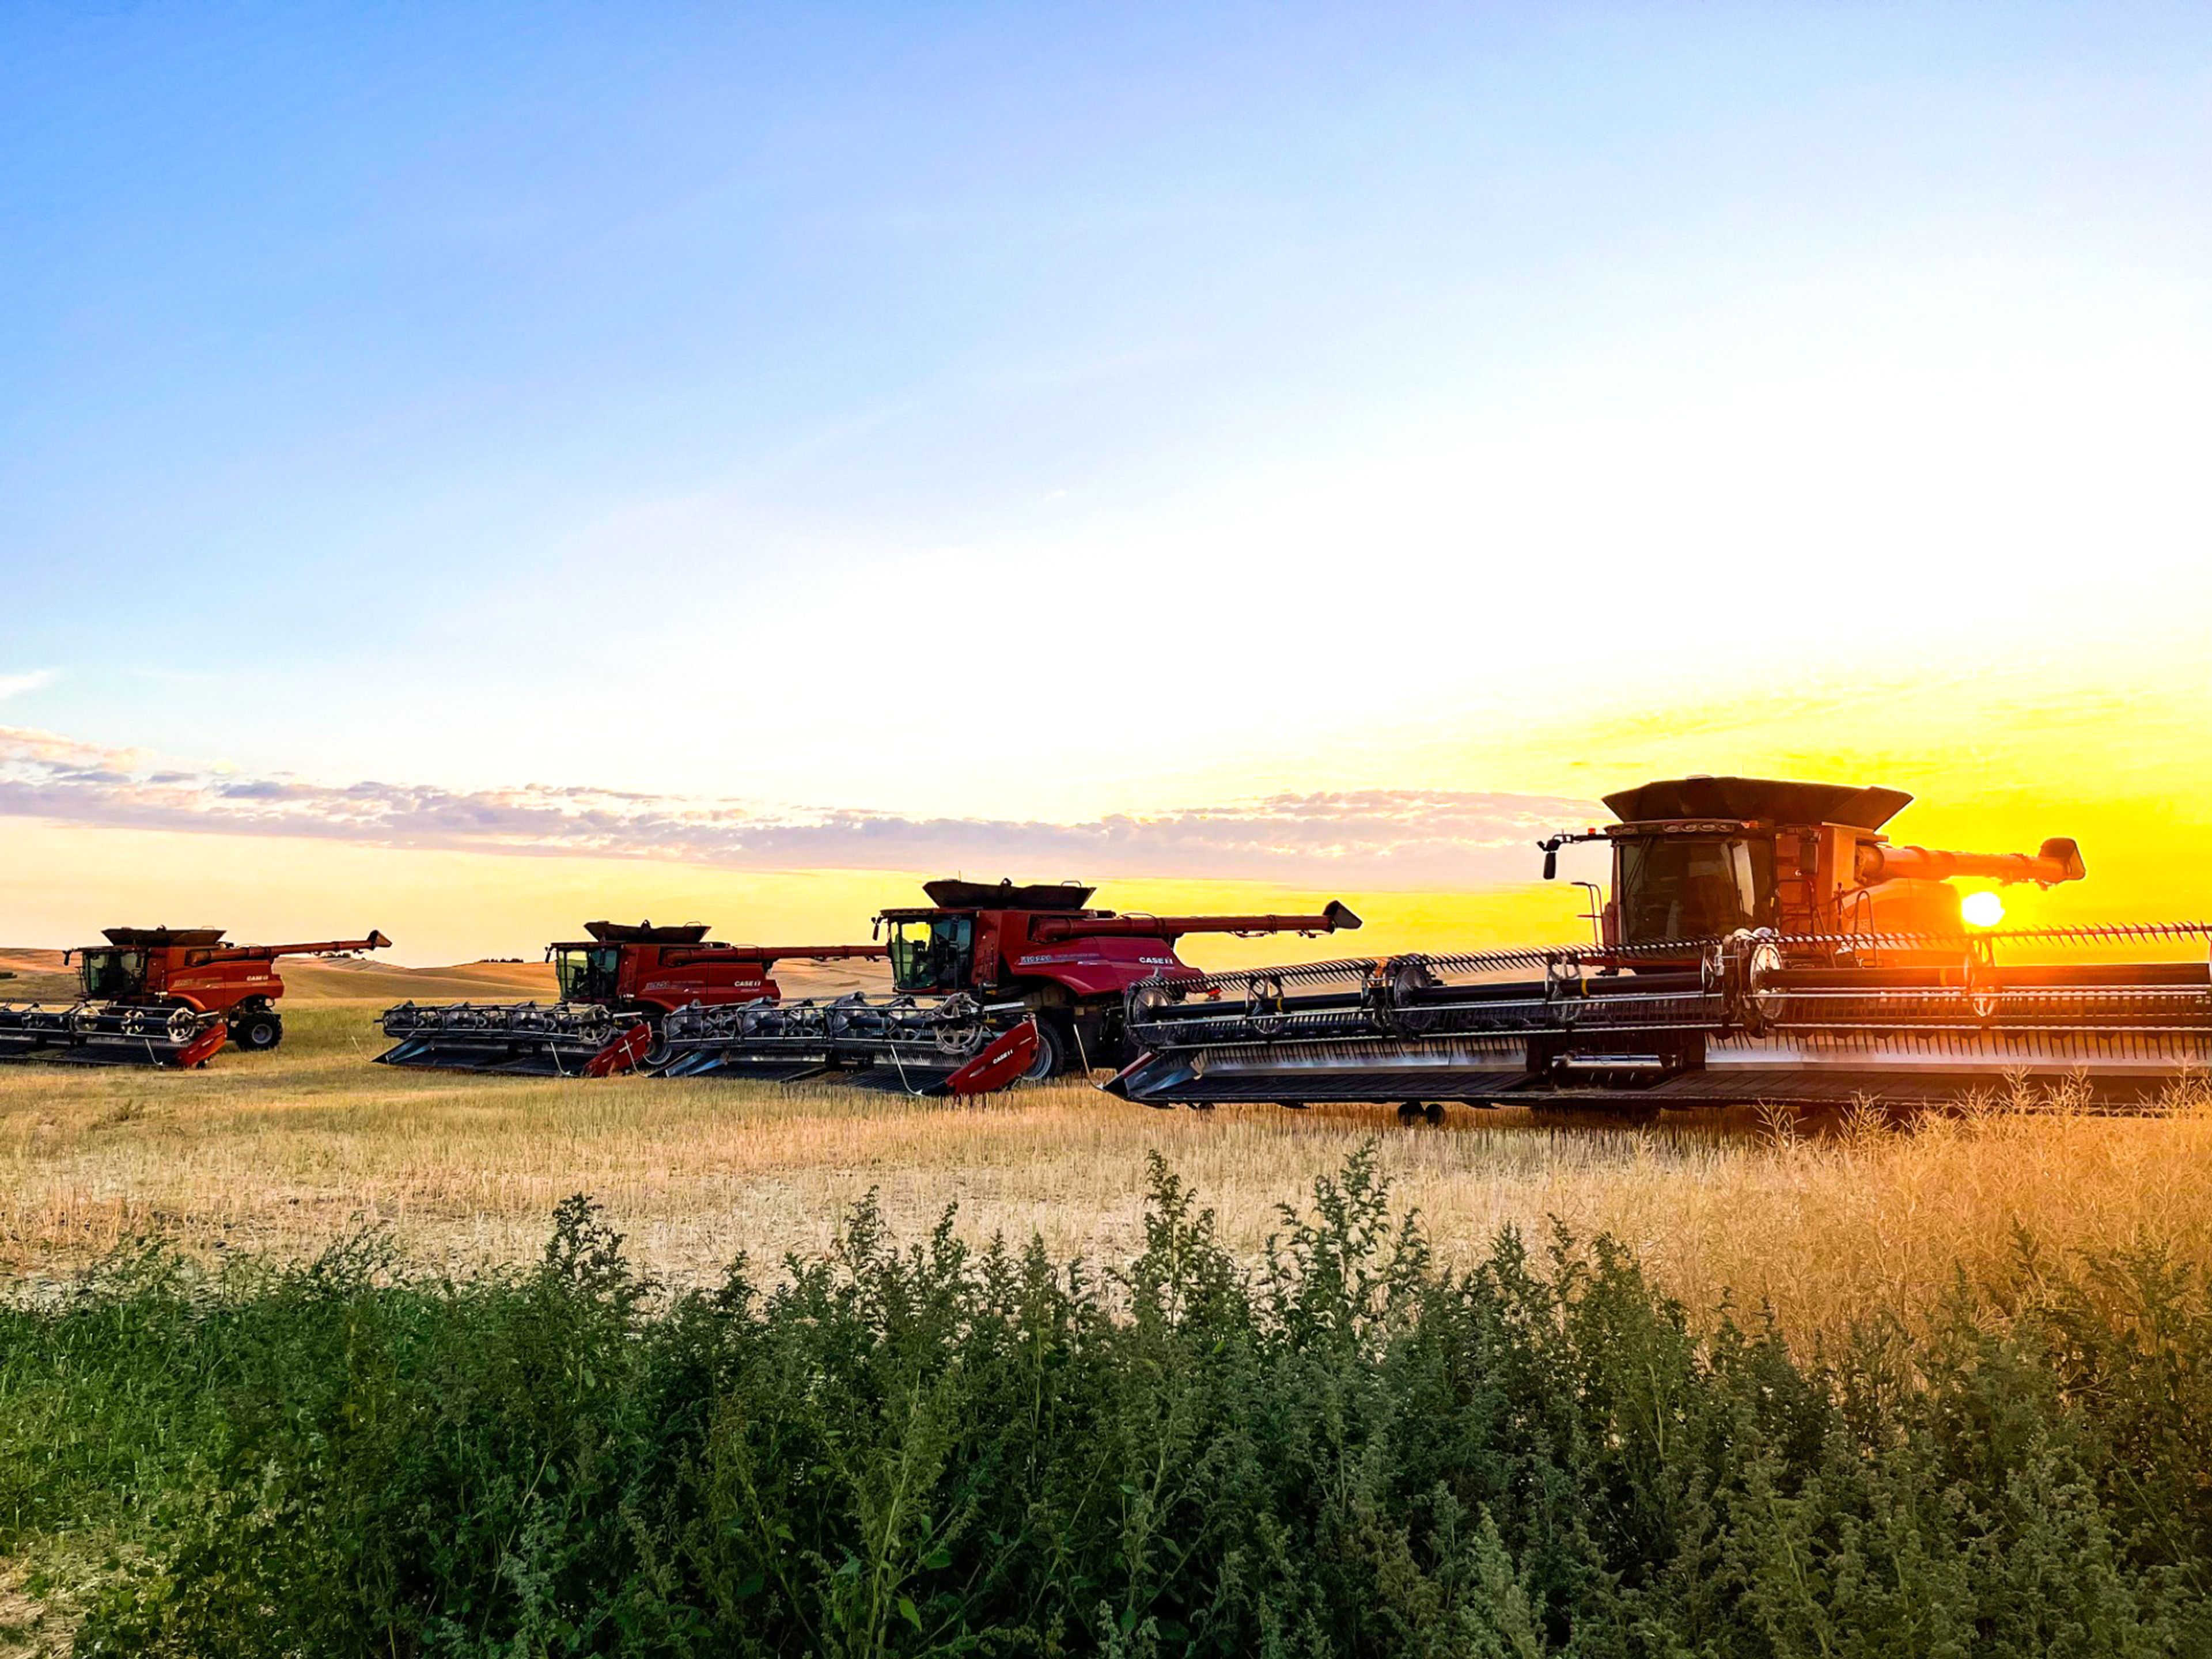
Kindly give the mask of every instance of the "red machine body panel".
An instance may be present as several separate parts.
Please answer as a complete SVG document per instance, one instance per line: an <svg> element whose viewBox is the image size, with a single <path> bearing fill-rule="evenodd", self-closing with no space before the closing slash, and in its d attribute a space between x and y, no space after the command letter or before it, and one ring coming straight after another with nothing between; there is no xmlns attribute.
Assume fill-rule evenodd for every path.
<svg viewBox="0 0 2212 1659"><path fill-rule="evenodd" d="M775 981L769 975L769 962L744 957L651 946L624 947L619 983L623 1003L665 1012L695 1001L713 1005L752 1000L781 994Z"/></svg>
<svg viewBox="0 0 2212 1659"><path fill-rule="evenodd" d="M207 953L161 952L149 962L146 993L150 997L168 997L202 1012L224 1012L251 997L262 997L273 1001L285 995L285 984L270 958L236 960L207 959Z"/></svg>
<svg viewBox="0 0 2212 1659"><path fill-rule="evenodd" d="M651 1025L641 1020L628 1026L586 1062L582 1074L587 1077L603 1077L623 1075L636 1069L651 1050L654 1034Z"/></svg>
<svg viewBox="0 0 2212 1659"><path fill-rule="evenodd" d="M173 1063L179 1069L190 1069L204 1064L224 1047L228 1036L227 1028L220 1023L214 1023L179 1052Z"/></svg>
<svg viewBox="0 0 2212 1659"><path fill-rule="evenodd" d="M957 1097L972 1097L998 1092L1022 1077L1036 1063L1041 1041L1035 1020L1024 1020L927 1092Z"/></svg>
<svg viewBox="0 0 2212 1659"><path fill-rule="evenodd" d="M1188 975L1196 972L1181 960L1170 943L1158 939L1088 937L1026 947L1004 963L1006 975L1048 980L1079 997L1117 997L1144 979Z"/></svg>

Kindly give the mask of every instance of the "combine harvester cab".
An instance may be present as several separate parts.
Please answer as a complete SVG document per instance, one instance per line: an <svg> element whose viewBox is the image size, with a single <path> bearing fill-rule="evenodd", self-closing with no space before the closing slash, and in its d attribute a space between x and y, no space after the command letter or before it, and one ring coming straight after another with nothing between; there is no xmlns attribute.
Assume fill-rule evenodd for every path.
<svg viewBox="0 0 2212 1659"><path fill-rule="evenodd" d="M2208 927L2191 923L2001 930L1969 926L1954 878L2052 886L2085 875L2075 842L2052 838L2035 854L1962 854L1892 844L1881 829L1911 798L1895 791L1733 777L1659 781L1606 798L1620 821L1540 842L1550 879L1561 846L1589 840L1610 845L1613 878L1588 945L1361 959L1139 985L1130 993L1126 1024L1141 1054L1108 1087L1150 1104L1378 1103L1437 1118L1440 1102L1630 1109L1734 1104L1945 1103L2014 1091L2117 1109L2142 1109L2212 1062L2212 974L2204 957ZM2141 941L2194 952L2191 961L2105 959Z"/></svg>
<svg viewBox="0 0 2212 1659"><path fill-rule="evenodd" d="M1175 941L1189 933L1317 934L1358 928L1360 919L1334 901L1320 915L1178 916L1128 915L1087 908L1094 889L1073 884L1020 885L944 879L924 884L930 905L883 911L875 921L878 937L887 936L895 994L681 1010L667 1022L665 1075L748 1075L787 1081L831 1071L888 1067L914 1092L969 1094L1127 1060L1122 1004L1133 985L1198 975L1176 955Z"/></svg>
<svg viewBox="0 0 2212 1659"><path fill-rule="evenodd" d="M650 1068L659 1061L664 1023L674 1009L727 1008L779 996L769 969L780 960L881 959L886 953L879 945L772 947L729 945L707 939L707 924L658 927L599 921L586 924L589 939L550 945L545 954L555 968L560 999L556 1003L398 1005L380 1016L383 1031L396 1045L376 1058L379 1064L531 1076L606 1076Z"/></svg>
<svg viewBox="0 0 2212 1659"><path fill-rule="evenodd" d="M79 969L82 998L72 1006L0 1003L0 1059L49 1058L73 1062L188 1067L204 1064L228 1043L246 1052L266 1052L283 1041L283 1018L276 1006L286 989L274 963L284 956L339 956L389 947L390 940L375 930L363 939L270 945L227 944L222 929L104 929L106 943L66 951Z"/></svg>

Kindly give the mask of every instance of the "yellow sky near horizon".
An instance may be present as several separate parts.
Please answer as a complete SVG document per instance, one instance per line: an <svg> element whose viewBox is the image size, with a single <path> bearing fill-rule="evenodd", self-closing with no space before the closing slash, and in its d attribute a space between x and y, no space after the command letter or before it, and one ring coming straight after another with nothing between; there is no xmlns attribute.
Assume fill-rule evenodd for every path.
<svg viewBox="0 0 2212 1659"><path fill-rule="evenodd" d="M548 941L574 936L586 919L707 921L722 939L757 944L835 943L867 938L872 916L883 908L924 902L919 883L939 872L828 870L755 872L672 866L638 860L390 849L299 838L226 836L131 830L82 830L27 819L0 821L0 944L54 948L84 943L107 925L222 925L240 939L325 937L379 927L396 941L388 958L409 965L435 965L485 956L535 957ZM1102 883L1097 902L1112 908L1182 913L1317 910L1328 898L1344 896L1368 923L1357 948L1387 941L1395 949L1443 949L1474 939L1575 937L1580 896L1570 886L1469 893L1328 891L1256 882L1133 880ZM1348 942L1211 939L1193 943L1191 958L1223 966L1346 952Z"/></svg>
<svg viewBox="0 0 2212 1659"><path fill-rule="evenodd" d="M1460 789L1510 779L1515 789L1589 797L1656 776L1728 772L1893 785L1918 797L1890 828L1895 840L1974 850L2031 850L2046 835L2073 835L2084 847L2089 879L2051 892L2008 891L2010 921L2193 918L2212 914L2212 751L2200 725L2205 669L2185 662L2142 691L2086 678L2039 680L2034 665L1977 681L1806 687L1713 705L1621 708L1587 722L1504 735L1470 722L1463 734L1408 744L1397 764ZM486 955L528 956L595 916L711 921L719 936L763 943L831 942L862 937L878 908L915 902L927 870L736 870L625 859L390 848L338 840L70 826L33 818L0 819L0 944L72 945L118 922L226 925L240 938L319 937L379 927L398 941L394 960L422 966ZM1099 903L1164 911L1306 909L1341 896L1368 918L1359 951L1450 948L1580 938L1580 896L1571 886L1540 884L1532 845L1526 882L1463 891L1330 883L1322 860L1311 884L1157 879L1102 881ZM1192 960L1221 967L1342 952L1347 942L1208 939L1191 943ZM1602 878L1602 854L1582 848L1562 874ZM1100 871L1017 870L1023 878L1100 878Z"/></svg>

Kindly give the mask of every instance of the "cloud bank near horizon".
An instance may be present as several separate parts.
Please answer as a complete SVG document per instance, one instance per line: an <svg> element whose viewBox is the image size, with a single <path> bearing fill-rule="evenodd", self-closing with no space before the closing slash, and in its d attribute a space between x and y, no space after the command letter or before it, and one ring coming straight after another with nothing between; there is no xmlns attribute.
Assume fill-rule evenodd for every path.
<svg viewBox="0 0 2212 1659"><path fill-rule="evenodd" d="M34 817L85 826L325 839L395 848L455 850L506 855L647 859L730 868L960 869L1034 873L1078 869L1091 879L1140 876L1349 883L1388 886L1488 885L1529 879L1534 839L1561 824L1590 819L1593 804L1569 798L1484 792L1382 789L1277 794L1257 799L1072 822L914 816L851 807L781 807L569 785L468 791L370 781L339 784L165 763L139 750L108 748L33 729L0 726L0 816Z"/></svg>

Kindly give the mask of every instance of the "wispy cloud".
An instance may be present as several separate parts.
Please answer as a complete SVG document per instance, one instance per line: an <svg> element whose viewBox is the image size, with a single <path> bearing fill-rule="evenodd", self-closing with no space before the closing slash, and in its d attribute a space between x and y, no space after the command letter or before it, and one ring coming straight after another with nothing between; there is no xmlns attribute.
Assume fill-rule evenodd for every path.
<svg viewBox="0 0 2212 1659"><path fill-rule="evenodd" d="M374 781L332 783L161 765L139 751L106 749L45 732L0 726L0 812L90 825L332 839L398 848L459 849L514 855L596 855L744 867L947 868L1096 878L1146 875L1359 882L1373 884L1485 884L1528 878L1532 840L1548 829L1589 817L1590 803L1559 798L1471 792L1381 789L1278 794L1255 799L1071 822L913 816L852 807L783 807L562 785L470 791Z"/></svg>
<svg viewBox="0 0 2212 1659"><path fill-rule="evenodd" d="M0 674L0 702L22 693L40 689L52 683L57 678L56 670L37 670L9 674Z"/></svg>

